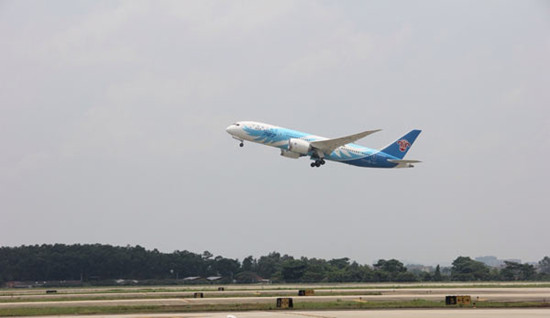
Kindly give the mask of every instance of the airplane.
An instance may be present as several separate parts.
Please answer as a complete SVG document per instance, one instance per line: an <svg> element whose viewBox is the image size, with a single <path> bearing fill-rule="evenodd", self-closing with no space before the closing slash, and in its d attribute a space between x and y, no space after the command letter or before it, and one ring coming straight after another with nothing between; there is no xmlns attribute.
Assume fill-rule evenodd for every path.
<svg viewBox="0 0 550 318"><path fill-rule="evenodd" d="M352 143L382 129L371 130L347 136L331 139L255 121L242 121L229 125L225 131L240 142L240 147L244 147L244 140L279 148L283 157L295 159L306 156L312 160L310 167L320 167L328 161L334 161L361 167L382 168L413 168L413 164L421 162L417 160L407 160L403 159L421 131L415 129L389 145L379 150L365 147Z"/></svg>

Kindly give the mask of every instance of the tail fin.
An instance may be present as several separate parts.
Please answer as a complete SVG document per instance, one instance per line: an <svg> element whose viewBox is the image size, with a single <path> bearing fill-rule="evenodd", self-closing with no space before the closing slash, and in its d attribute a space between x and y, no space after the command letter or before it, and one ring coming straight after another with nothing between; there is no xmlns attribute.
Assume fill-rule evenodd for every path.
<svg viewBox="0 0 550 318"><path fill-rule="evenodd" d="M405 158L404 157L422 130L413 130L401 138L386 147L380 151L390 155L399 159Z"/></svg>

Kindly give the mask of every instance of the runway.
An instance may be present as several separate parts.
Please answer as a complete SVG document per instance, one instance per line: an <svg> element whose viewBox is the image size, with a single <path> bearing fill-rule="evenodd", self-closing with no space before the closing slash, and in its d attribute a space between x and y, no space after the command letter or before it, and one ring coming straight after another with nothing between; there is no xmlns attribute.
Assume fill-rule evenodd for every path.
<svg viewBox="0 0 550 318"><path fill-rule="evenodd" d="M533 295L535 294L550 295L550 288L413 288L409 289L405 288L377 288L369 289L347 288L345 289L315 289L315 294L319 296L328 296L332 294L351 295L371 295L377 293L385 296L398 295L440 295L463 294L490 294L495 295L516 294ZM67 299L88 297L90 301L94 298L103 298L107 297L115 299L141 298L154 297L159 298L163 297L168 298L192 298L195 292L200 290L191 291L172 291L150 292L135 292L131 290L128 292L102 292L102 290L94 290L86 292L81 290L75 291L63 289L54 294L47 294L43 291L32 294L25 290L23 291L18 290L14 292L0 296L0 301L21 300L27 300L31 301L42 300L54 300L57 298L62 298ZM298 295L298 289L281 290L275 289L249 290L231 290L229 289L225 291L209 290L201 290L207 298L234 297L251 297L284 296L292 297Z"/></svg>
<svg viewBox="0 0 550 318"><path fill-rule="evenodd" d="M504 286L494 284L485 286L463 284L457 285L451 284L395 285L342 284L336 285L296 286L289 285L269 286L258 285L250 286L231 285L223 286L225 291L218 291L218 287L210 286L168 287L164 286L127 288L118 287L66 289L60 288L54 291L45 289L0 289L0 315L35 308L34 313L51 312L61 312L70 314L62 317L83 317L71 314L90 310L94 312L108 312L117 308L127 307L130 311L149 306L154 313L146 314L124 314L118 315L100 314L93 317L118 318L170 318L227 318L228 314L240 318L264 317L305 318L347 318L370 317L382 318L401 317L407 318L432 317L480 317L484 318L501 317L550 317L550 287L546 284L511 284ZM442 304L446 295L470 295L473 303L493 302L506 303L534 302L542 306L549 304L543 309L487 309L467 307L463 308L451 307L440 309L391 309L381 310L375 309L367 310L363 309L351 310L306 311L302 308L312 308L310 303L321 302L326 304L335 303L359 303L396 302L418 300L427 300ZM296 310L274 310L277 297L292 297ZM313 288L315 296L298 296L298 289ZM234 312L222 310L242 310L247 307L256 311ZM204 298L192 298L195 292L204 293ZM213 309L222 311L214 312L199 312ZM164 314L163 311L181 312ZM257 311L261 308L267 311Z"/></svg>
<svg viewBox="0 0 550 318"><path fill-rule="evenodd" d="M237 318L365 318L461 318L545 318L550 316L550 309L443 309L428 310L422 309L419 310L365 310L343 311L271 311L227 312L205 313L190 313L150 314L101 315L95 315L94 318L226 318L231 315ZM81 318L81 315L70 315L63 318Z"/></svg>
<svg viewBox="0 0 550 318"><path fill-rule="evenodd" d="M141 293L119 294L125 297L121 299L107 299L71 300L72 297L107 297L115 298L118 294L78 294L69 296L64 294L46 295L33 295L1 296L0 308L80 307L101 306L138 306L153 305L158 306L205 305L242 304L262 304L275 303L277 297L292 295L295 302L326 302L342 300L355 301L405 301L417 299L439 301L444 300L446 295L470 295L473 302L487 301L500 302L550 302L550 288L454 288L436 289L415 288L413 289L382 289L322 290L317 293L329 292L356 293L352 295L334 295L324 296L320 295L303 297L296 296L298 291L280 291L272 290L260 292L265 293L278 293L278 296L257 296L258 291L219 292L215 291L204 292L206 298L191 298L192 292L178 293L172 293L171 298L165 298L169 293ZM139 296L143 298L129 299L127 298ZM237 293L242 296L230 297ZM375 292L381 295L371 295Z"/></svg>

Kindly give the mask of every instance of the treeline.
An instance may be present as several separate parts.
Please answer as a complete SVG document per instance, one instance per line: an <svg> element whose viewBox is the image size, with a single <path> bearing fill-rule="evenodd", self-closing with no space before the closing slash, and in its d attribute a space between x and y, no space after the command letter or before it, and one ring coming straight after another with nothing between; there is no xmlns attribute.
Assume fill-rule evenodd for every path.
<svg viewBox="0 0 550 318"><path fill-rule="evenodd" d="M147 250L140 246L131 246L121 247L97 244L89 245L72 245L57 244L0 248L0 283L12 281L80 281L84 283L104 282L115 279L168 281L172 283L182 283L184 278L195 277L221 277L223 282L252 283L266 279L276 283L281 282L405 282L428 281L483 281L550 280L550 257L544 257L536 266L505 261L505 266L498 268L489 267L468 257L461 256L454 260L451 267L442 268L438 267L407 266L395 259L387 260L381 259L371 266L359 264L346 258L328 260L313 258L296 258L275 252L256 258L250 256L241 261L213 255L206 251L200 255L187 251L175 251L171 253L162 253L157 250Z"/></svg>

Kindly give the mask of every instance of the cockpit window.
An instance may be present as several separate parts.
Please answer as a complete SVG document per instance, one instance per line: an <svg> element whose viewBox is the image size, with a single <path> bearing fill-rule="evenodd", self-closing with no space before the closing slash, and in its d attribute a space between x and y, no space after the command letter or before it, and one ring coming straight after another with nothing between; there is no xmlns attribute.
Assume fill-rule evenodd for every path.
<svg viewBox="0 0 550 318"><path fill-rule="evenodd" d="M233 125L237 126L237 127L241 125L238 123L234 123Z"/></svg>

